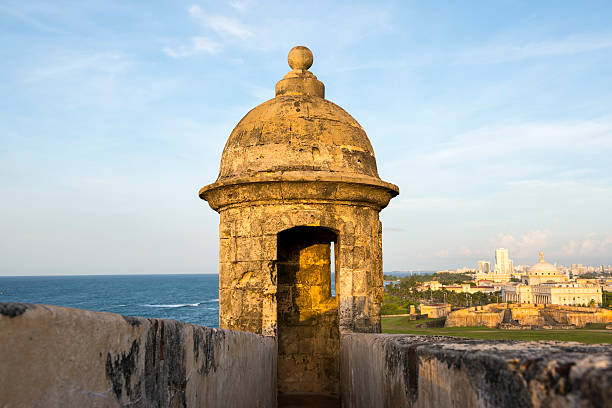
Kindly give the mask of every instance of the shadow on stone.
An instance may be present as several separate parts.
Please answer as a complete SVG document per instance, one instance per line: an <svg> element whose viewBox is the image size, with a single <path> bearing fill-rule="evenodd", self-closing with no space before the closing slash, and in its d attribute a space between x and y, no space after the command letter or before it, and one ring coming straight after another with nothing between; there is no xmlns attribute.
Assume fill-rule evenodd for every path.
<svg viewBox="0 0 612 408"><path fill-rule="evenodd" d="M328 396L329 395L306 394L297 394L287 395L279 394L278 399L278 408L303 408L307 407L326 408L340 408L340 401L338 397Z"/></svg>

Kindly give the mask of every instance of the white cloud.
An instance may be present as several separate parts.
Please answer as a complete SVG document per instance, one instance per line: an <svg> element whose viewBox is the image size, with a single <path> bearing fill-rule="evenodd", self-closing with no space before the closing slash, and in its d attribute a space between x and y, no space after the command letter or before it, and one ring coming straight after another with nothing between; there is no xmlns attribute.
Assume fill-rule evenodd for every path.
<svg viewBox="0 0 612 408"><path fill-rule="evenodd" d="M434 145L430 152L419 155L417 159L424 162L441 162L460 161L482 159L489 159L501 156L506 157L510 154L521 154L540 151L544 154L550 155L552 151L564 151L573 152L612 148L612 121L608 117L596 120L587 120L556 122L534 122L503 126L485 127L457 135L451 142Z"/></svg>
<svg viewBox="0 0 612 408"><path fill-rule="evenodd" d="M510 258L536 258L537 252L545 249L548 245L551 235L549 231L545 230L533 230L517 237L511 234L500 234L495 238L491 240L494 247L498 248L501 247L508 249Z"/></svg>
<svg viewBox="0 0 612 408"><path fill-rule="evenodd" d="M114 52L103 52L94 54L78 55L67 55L58 57L32 71L27 75L26 80L31 81L37 81L60 77L72 77L86 72L90 76L96 75L114 76L127 70L132 65L132 61L123 54Z"/></svg>
<svg viewBox="0 0 612 408"><path fill-rule="evenodd" d="M214 54L220 51L221 47L220 44L205 37L196 36L191 38L191 44L179 46L174 48L168 47L163 48L163 51L169 56L173 58L181 58L203 54Z"/></svg>
<svg viewBox="0 0 612 408"><path fill-rule="evenodd" d="M447 250L444 249L436 251L434 255L439 258L447 258L450 256L450 252Z"/></svg>
<svg viewBox="0 0 612 408"><path fill-rule="evenodd" d="M555 41L528 42L526 43L494 43L463 51L457 56L456 63L462 63L491 64L524 60L533 58L557 56L571 55L595 51L612 47L612 35L605 35L598 37L594 36L590 37L570 37Z"/></svg>
<svg viewBox="0 0 612 408"><path fill-rule="evenodd" d="M245 40L253 35L240 21L220 15L210 15L204 12L200 6L196 5L191 5L188 10L189 15L217 34L223 37L230 37ZM174 47L169 46L163 47L163 52L173 58L180 58L189 57L202 54L217 54L223 47L222 42L216 41L204 36L193 36L187 45L182 45Z"/></svg>
<svg viewBox="0 0 612 408"><path fill-rule="evenodd" d="M232 1L229 1L229 5L233 8L240 12L244 12L248 9L249 5L249 1L243 1L236 0Z"/></svg>
<svg viewBox="0 0 612 408"><path fill-rule="evenodd" d="M337 10L333 8L322 14L307 4L287 3L276 5L272 14L263 6L254 7L251 0L231 0L226 3L231 9L230 14L226 14L210 7L206 8L192 3L187 9L188 16L199 24L202 34L217 41L220 48L226 49L238 48L268 52L282 50L286 53L293 44L303 44L311 46L322 43L344 48L361 42L366 38L393 32L392 14L379 6L361 6L353 5ZM169 47L163 50L168 55L183 54ZM285 15L282 24L278 24L278 14ZM331 60L329 66L338 66L340 59L336 61ZM243 19L244 13L248 11L250 20ZM333 33L329 33L329 27L333 27Z"/></svg>
<svg viewBox="0 0 612 408"><path fill-rule="evenodd" d="M579 240L572 240L562 247L567 256L582 256L586 257L609 256L612 252L612 235L606 235L591 233L584 238Z"/></svg>
<svg viewBox="0 0 612 408"><path fill-rule="evenodd" d="M198 20L205 26L221 35L228 35L243 40L248 38L253 35L250 30L238 20L219 15L210 15L206 13L197 5L193 5L189 7L189 12L190 16Z"/></svg>
<svg viewBox="0 0 612 408"><path fill-rule="evenodd" d="M18 6L17 4L6 5L0 5L0 14L5 14L12 18L16 19L41 31L45 32L66 34L66 32L58 27L55 27L44 22L40 19L43 10L35 5L25 3Z"/></svg>
<svg viewBox="0 0 612 408"><path fill-rule="evenodd" d="M149 102L157 100L175 87L176 79L144 74L141 70L142 66L136 58L117 51L91 52L64 52L52 53L39 58L29 67L23 68L22 86L37 97L52 98L54 107L68 110L85 109L93 107L113 110L120 109L139 110L145 108Z"/></svg>

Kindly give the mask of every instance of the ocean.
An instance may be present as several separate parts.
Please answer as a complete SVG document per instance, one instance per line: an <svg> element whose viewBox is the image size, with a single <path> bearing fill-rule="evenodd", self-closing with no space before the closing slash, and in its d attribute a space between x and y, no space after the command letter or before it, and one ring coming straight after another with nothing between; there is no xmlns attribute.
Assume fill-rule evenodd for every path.
<svg viewBox="0 0 612 408"><path fill-rule="evenodd" d="M0 277L0 302L17 302L45 304L108 312L118 313L122 315L173 319L210 327L219 327L218 275L174 275L120 275L25 277Z"/></svg>

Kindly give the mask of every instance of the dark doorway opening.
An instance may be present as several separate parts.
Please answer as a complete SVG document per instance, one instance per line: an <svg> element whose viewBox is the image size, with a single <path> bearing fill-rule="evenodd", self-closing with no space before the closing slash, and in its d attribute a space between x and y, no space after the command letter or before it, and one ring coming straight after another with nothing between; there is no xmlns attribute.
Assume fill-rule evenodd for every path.
<svg viewBox="0 0 612 408"><path fill-rule="evenodd" d="M332 294L332 287L337 288L336 282L332 283L332 270L337 272L338 268L332 265L332 258L337 263L338 255L337 234L332 230L326 228L299 226L280 232L277 236L277 278L278 380L279 402L292 395L324 395L336 398L339 390L339 331L337 299Z"/></svg>

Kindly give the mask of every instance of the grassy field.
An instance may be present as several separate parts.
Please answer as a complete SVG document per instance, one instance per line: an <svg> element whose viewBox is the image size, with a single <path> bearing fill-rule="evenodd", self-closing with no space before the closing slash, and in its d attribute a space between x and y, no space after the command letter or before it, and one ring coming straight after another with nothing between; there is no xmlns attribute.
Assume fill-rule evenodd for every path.
<svg viewBox="0 0 612 408"><path fill-rule="evenodd" d="M541 340L572 341L590 344L605 343L612 344L612 330L607 330L601 325L596 326L583 329L563 330L503 330L480 327L424 328L419 328L415 326L428 321L431 319L411 320L406 316L399 316L397 317L383 317L382 322L382 329L383 333L399 334L413 334L453 336L480 339L537 341Z"/></svg>

